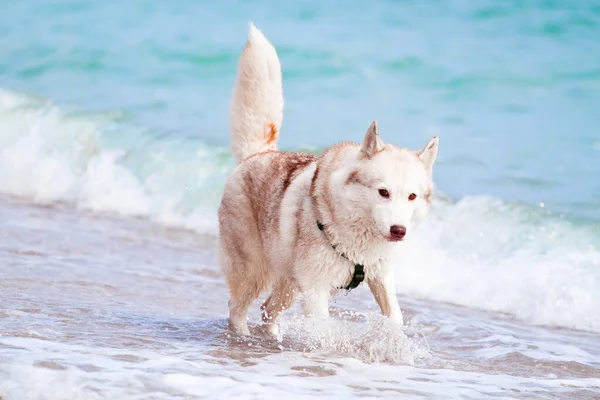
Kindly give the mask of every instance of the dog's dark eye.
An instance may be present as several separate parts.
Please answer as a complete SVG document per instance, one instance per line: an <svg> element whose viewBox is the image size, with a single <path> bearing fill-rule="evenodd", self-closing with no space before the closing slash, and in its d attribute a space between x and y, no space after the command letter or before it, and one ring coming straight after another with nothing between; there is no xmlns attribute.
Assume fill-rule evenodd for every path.
<svg viewBox="0 0 600 400"><path fill-rule="evenodd" d="M385 189L379 189L378 191L381 196L385 198L389 198L390 196L389 192Z"/></svg>
<svg viewBox="0 0 600 400"><path fill-rule="evenodd" d="M408 196L408 200L411 201L415 200L417 196L415 193L412 193Z"/></svg>

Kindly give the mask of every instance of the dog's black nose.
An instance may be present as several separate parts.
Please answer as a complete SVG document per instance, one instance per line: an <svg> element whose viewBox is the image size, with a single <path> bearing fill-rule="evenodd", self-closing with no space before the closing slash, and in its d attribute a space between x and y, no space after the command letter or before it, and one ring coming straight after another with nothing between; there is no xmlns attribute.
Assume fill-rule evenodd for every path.
<svg viewBox="0 0 600 400"><path fill-rule="evenodd" d="M394 225L390 227L390 233L392 238L396 240L402 240L406 233L406 229L405 226L401 225Z"/></svg>

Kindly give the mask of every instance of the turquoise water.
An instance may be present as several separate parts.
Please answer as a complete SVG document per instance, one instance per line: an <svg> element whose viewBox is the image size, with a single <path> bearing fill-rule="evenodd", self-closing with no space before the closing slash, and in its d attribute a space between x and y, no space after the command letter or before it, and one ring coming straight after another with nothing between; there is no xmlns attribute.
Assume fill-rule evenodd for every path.
<svg viewBox="0 0 600 400"><path fill-rule="evenodd" d="M0 11L0 305L0 399L104 399L385 397L428 398L596 398L600 389L600 77L600 1L299 1L50 1L6 1ZM229 152L228 108L239 55L252 20L276 46L282 63L286 104L280 147L316 152L342 140L359 141L372 120L378 119L383 140L416 149L439 134L440 150L434 173L438 191L429 218L408 236L396 273L396 287L408 329L399 329L380 318L373 298L364 286L331 301L332 319L319 323L304 320L295 309L283 315L281 337L272 342L257 334L246 341L231 337L226 328L228 290L216 260L216 212L225 179L234 164ZM249 313L253 332L260 320L259 305Z"/></svg>
<svg viewBox="0 0 600 400"><path fill-rule="evenodd" d="M32 1L7 3L0 17L0 88L51 100L63 113L91 119L102 127L98 146L136 153L138 160L125 165L134 175L147 178L142 168L156 149L170 153L159 167L189 165L214 172L196 162L196 149L228 147L227 111L239 53L251 19L277 46L283 67L286 106L281 146L285 148L322 148L344 139L359 140L372 118L380 121L383 139L417 149L434 133L442 138L436 177L439 189L456 199L469 195L489 195L512 202L524 202L576 217L598 220L600 212L600 2L479 2L439 1L409 2L373 1L284 3L263 1L177 2ZM191 199L199 196L183 188L172 188ZM8 131L7 122L0 121L0 129ZM43 134L51 148L54 140Z"/></svg>

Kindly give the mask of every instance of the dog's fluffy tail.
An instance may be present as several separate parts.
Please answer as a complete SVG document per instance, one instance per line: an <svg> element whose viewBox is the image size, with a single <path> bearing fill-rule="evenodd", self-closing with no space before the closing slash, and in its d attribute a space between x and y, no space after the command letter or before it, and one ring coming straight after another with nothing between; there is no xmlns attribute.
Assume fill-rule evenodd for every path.
<svg viewBox="0 0 600 400"><path fill-rule="evenodd" d="M248 41L239 60L237 78L230 110L230 123L231 145L232 151L239 162L254 154L271 150L275 150L283 117L283 97L281 71L280 63L275 49L260 30L250 23Z"/></svg>

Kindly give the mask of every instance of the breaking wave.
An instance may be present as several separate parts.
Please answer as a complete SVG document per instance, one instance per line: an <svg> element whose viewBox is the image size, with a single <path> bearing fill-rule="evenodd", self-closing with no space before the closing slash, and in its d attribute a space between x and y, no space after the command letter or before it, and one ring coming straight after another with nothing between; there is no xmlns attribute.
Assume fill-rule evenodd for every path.
<svg viewBox="0 0 600 400"><path fill-rule="evenodd" d="M0 192L29 199L37 203L61 201L70 203L81 209L147 218L160 223L203 231L215 229L214 208L218 201L224 176L231 167L231 162L225 150L205 147L200 143L185 143L191 139L167 138L117 120L113 115L84 115L65 111L47 101L7 91L0 91L0 170L2 174L0 181Z"/></svg>
<svg viewBox="0 0 600 400"><path fill-rule="evenodd" d="M131 125L112 114L84 115L62 109L45 100L8 91L0 91L0 192L24 198L35 203L67 202L81 209L147 218L161 224L212 233L216 233L216 210L225 177L234 165L227 150L205 146L198 140L165 136ZM400 293L472 307L504 312L537 324L554 325L600 332L600 238L600 228L595 224L570 220L540 207L510 203L490 197L467 197L455 202L437 202L430 218L414 232L399 263L397 286Z"/></svg>

